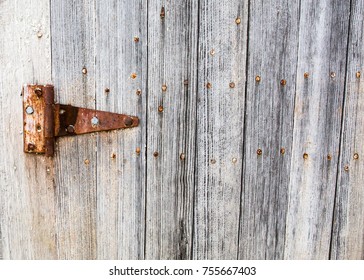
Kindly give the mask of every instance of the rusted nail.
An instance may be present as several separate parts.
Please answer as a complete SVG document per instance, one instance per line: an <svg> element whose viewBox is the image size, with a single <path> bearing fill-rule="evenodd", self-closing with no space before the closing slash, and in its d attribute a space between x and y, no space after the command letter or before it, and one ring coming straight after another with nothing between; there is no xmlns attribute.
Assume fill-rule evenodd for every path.
<svg viewBox="0 0 364 280"><path fill-rule="evenodd" d="M140 147L137 147L135 151L138 156L140 155L140 151L141 151Z"/></svg>
<svg viewBox="0 0 364 280"><path fill-rule="evenodd" d="M335 72L331 72L330 75L331 78L333 78L337 75L336 74Z"/></svg>
<svg viewBox="0 0 364 280"><path fill-rule="evenodd" d="M345 167L344 165L344 169L347 173L349 170L349 166L347 164Z"/></svg>
<svg viewBox="0 0 364 280"><path fill-rule="evenodd" d="M158 108L158 110L161 114L162 113L164 109L163 106L160 105Z"/></svg>
<svg viewBox="0 0 364 280"><path fill-rule="evenodd" d="M73 125L69 125L66 130L67 130L68 133L74 133L75 131L75 129Z"/></svg>
<svg viewBox="0 0 364 280"><path fill-rule="evenodd" d="M48 167L46 167L46 172L49 173L50 173L50 168Z"/></svg>
<svg viewBox="0 0 364 280"><path fill-rule="evenodd" d="M154 158L155 157L158 157L159 155L159 153L157 151L153 153Z"/></svg>
<svg viewBox="0 0 364 280"><path fill-rule="evenodd" d="M42 128L40 124L37 124L36 129L38 132L41 132Z"/></svg>
<svg viewBox="0 0 364 280"><path fill-rule="evenodd" d="M135 73L133 73L129 76L133 79L135 79L137 76L137 74Z"/></svg>
<svg viewBox="0 0 364 280"><path fill-rule="evenodd" d="M141 89L137 89L136 92L137 95L141 95L142 92Z"/></svg>
<svg viewBox="0 0 364 280"><path fill-rule="evenodd" d="M355 160L359 159L359 157L358 153L354 153L353 157Z"/></svg>
<svg viewBox="0 0 364 280"><path fill-rule="evenodd" d="M104 90L106 94L109 94L110 90L109 88L105 88L105 90Z"/></svg>
<svg viewBox="0 0 364 280"><path fill-rule="evenodd" d="M167 89L167 86L168 85L164 84L162 86L162 90L164 93Z"/></svg>
<svg viewBox="0 0 364 280"><path fill-rule="evenodd" d="M214 56L215 54L215 50L213 49L211 50L210 51L210 55Z"/></svg>
<svg viewBox="0 0 364 280"><path fill-rule="evenodd" d="M134 36L134 42L139 42L139 37L138 36Z"/></svg>
<svg viewBox="0 0 364 280"><path fill-rule="evenodd" d="M255 81L259 83L261 81L261 77L260 76L256 76L255 79Z"/></svg>
<svg viewBox="0 0 364 280"><path fill-rule="evenodd" d="M304 159L308 159L308 154L306 153L304 153L303 156Z"/></svg>
<svg viewBox="0 0 364 280"><path fill-rule="evenodd" d="M235 23L238 24L242 23L241 22L241 19L239 17L235 19Z"/></svg>
<svg viewBox="0 0 364 280"><path fill-rule="evenodd" d="M209 81L206 85L207 90L208 89L211 89L212 86L210 82Z"/></svg>
<svg viewBox="0 0 364 280"><path fill-rule="evenodd" d="M25 111L27 111L25 112L29 115L34 113L34 109L30 106L27 106Z"/></svg>
<svg viewBox="0 0 364 280"><path fill-rule="evenodd" d="M331 160L332 159L332 155L330 154L327 155L327 160Z"/></svg>
<svg viewBox="0 0 364 280"><path fill-rule="evenodd" d="M309 73L307 72L304 73L304 78L308 79L307 78L309 77Z"/></svg>
<svg viewBox="0 0 364 280"><path fill-rule="evenodd" d="M186 80L188 79L184 80L184 85L188 85L188 80Z"/></svg>
<svg viewBox="0 0 364 280"><path fill-rule="evenodd" d="M216 160L214 159L212 159L210 160L211 164L215 164L216 162Z"/></svg>
<svg viewBox="0 0 364 280"><path fill-rule="evenodd" d="M116 154L114 153L112 153L110 157L112 158L110 159L115 159L116 158Z"/></svg>
<svg viewBox="0 0 364 280"><path fill-rule="evenodd" d="M83 67L82 72L83 74L87 74L87 68L85 67Z"/></svg>
<svg viewBox="0 0 364 280"><path fill-rule="evenodd" d="M280 82L281 85L284 86L286 85L286 80L284 79L283 78Z"/></svg>
<svg viewBox="0 0 364 280"><path fill-rule="evenodd" d="M84 164L88 165L90 162L88 159L85 159L84 162Z"/></svg>
<svg viewBox="0 0 364 280"><path fill-rule="evenodd" d="M232 163L236 164L235 163L237 162L237 158L232 158Z"/></svg>
<svg viewBox="0 0 364 280"><path fill-rule="evenodd" d="M40 38L43 36L43 33L40 31L37 32L37 37Z"/></svg>
<svg viewBox="0 0 364 280"><path fill-rule="evenodd" d="M285 148L281 148L280 151L280 152L282 155L285 154Z"/></svg>
<svg viewBox="0 0 364 280"><path fill-rule="evenodd" d="M124 122L125 126L130 127L133 123L133 119L128 116L124 118Z"/></svg>
<svg viewBox="0 0 364 280"><path fill-rule="evenodd" d="M42 89L40 88L35 88L34 91L38 98L40 98L43 94Z"/></svg>
<svg viewBox="0 0 364 280"><path fill-rule="evenodd" d="M361 76L361 72L359 71L357 72L356 73L356 78L360 78Z"/></svg>
<svg viewBox="0 0 364 280"><path fill-rule="evenodd" d="M235 88L235 83L234 82L230 82L229 85L230 88Z"/></svg>
<svg viewBox="0 0 364 280"><path fill-rule="evenodd" d="M257 149L257 152L256 150L257 155L262 155L262 150L261 149Z"/></svg>
<svg viewBox="0 0 364 280"><path fill-rule="evenodd" d="M32 151L36 149L36 147L33 143L29 143L27 147L28 151Z"/></svg>
<svg viewBox="0 0 364 280"><path fill-rule="evenodd" d="M180 155L180 160L185 160L185 155L186 154L182 153Z"/></svg>
<svg viewBox="0 0 364 280"><path fill-rule="evenodd" d="M165 8L163 7L162 6L160 14L160 18L163 19L165 18Z"/></svg>
<svg viewBox="0 0 364 280"><path fill-rule="evenodd" d="M95 116L91 119L91 123L92 127L95 127L99 125L99 119Z"/></svg>

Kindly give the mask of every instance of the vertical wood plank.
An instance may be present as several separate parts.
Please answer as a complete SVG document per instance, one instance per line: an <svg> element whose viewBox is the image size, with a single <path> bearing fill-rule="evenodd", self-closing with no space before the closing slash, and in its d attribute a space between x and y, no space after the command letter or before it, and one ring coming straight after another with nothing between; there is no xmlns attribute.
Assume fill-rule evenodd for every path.
<svg viewBox="0 0 364 280"><path fill-rule="evenodd" d="M144 259L145 209L145 177L146 113L147 47L147 1L97 1L96 12L96 84L97 109L139 116L140 120L139 128L127 129L120 131L98 133L97 176L97 258L102 259Z"/></svg>
<svg viewBox="0 0 364 280"><path fill-rule="evenodd" d="M247 29L248 1L204 1L200 1L199 15L198 93L197 116L197 144L195 206L193 258L198 259L236 259L238 254L238 236L242 165L244 106L245 95L246 69ZM236 23L238 17L241 22Z"/></svg>
<svg viewBox="0 0 364 280"><path fill-rule="evenodd" d="M75 137L63 137L59 139L55 157L55 179L57 214L57 231L58 259L96 259L96 142L95 135L88 134ZM79 1L67 0L65 1L51 1L52 56L52 76L59 103L83 107L95 108L95 5L94 0ZM84 66L88 73L82 73Z"/></svg>
<svg viewBox="0 0 364 280"><path fill-rule="evenodd" d="M54 192L52 180L52 161L42 156L26 155L23 151L23 142L22 129L23 125L22 112L22 99L20 95L22 85L26 83L51 83L50 15L49 10L49 1L38 1L35 6L33 1L26 0L12 1L0 1L0 96L0 194L0 258L9 259L53 259L57 257L55 234L55 223Z"/></svg>
<svg viewBox="0 0 364 280"><path fill-rule="evenodd" d="M339 144L346 64L346 56L350 5L350 1L326 1L301 1L301 11L298 60L293 139L291 174L289 188L288 208L286 232L285 259L328 259L329 253L338 158L339 154ZM303 77L305 72L309 73L308 78Z"/></svg>
<svg viewBox="0 0 364 280"><path fill-rule="evenodd" d="M239 258L246 259L282 259L284 254L285 234L288 189L290 174L290 160L292 144L294 104L297 62L299 11L299 1L280 0L282 1L251 1L249 20L249 48L245 132L243 190L240 223Z"/></svg>
<svg viewBox="0 0 364 280"><path fill-rule="evenodd" d="M354 0L352 3L350 31L348 49L348 55L346 81L346 90L344 104L344 108L343 125L341 137L341 152L339 164L339 169L334 217L334 225L333 229L331 258L336 259L364 259L364 190L363 186L364 178L364 166L363 162L364 150L363 142L364 136L364 86L363 82L364 68L364 34L363 30L364 24L364 2Z"/></svg>
<svg viewBox="0 0 364 280"><path fill-rule="evenodd" d="M149 1L148 14L148 96L147 119L147 160L146 237L145 258L150 259L191 259L194 173L195 141L196 87L197 30L198 26L197 1L162 1Z"/></svg>

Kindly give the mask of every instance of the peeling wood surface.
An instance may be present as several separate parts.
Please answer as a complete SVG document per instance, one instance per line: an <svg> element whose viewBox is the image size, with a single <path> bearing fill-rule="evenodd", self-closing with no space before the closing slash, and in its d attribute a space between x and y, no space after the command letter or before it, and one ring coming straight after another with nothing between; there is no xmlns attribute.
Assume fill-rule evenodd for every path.
<svg viewBox="0 0 364 280"><path fill-rule="evenodd" d="M39 1L36 7L28 0L2 0L0 7L0 154L0 259L329 259L364 259L364 252L363 129L363 4L360 0L344 1L236 1L145 1L90 0ZM61 138L57 142L54 158L23 153L21 86L26 83L52 83L55 87L57 103L138 116L141 124L137 128Z"/></svg>

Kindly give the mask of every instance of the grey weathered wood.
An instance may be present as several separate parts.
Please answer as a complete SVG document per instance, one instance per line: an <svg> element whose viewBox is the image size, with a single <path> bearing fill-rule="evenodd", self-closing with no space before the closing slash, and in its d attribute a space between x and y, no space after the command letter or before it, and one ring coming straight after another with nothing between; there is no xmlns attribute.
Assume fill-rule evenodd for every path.
<svg viewBox="0 0 364 280"><path fill-rule="evenodd" d="M363 163L364 149L363 145L364 127L364 86L363 82L364 64L364 36L363 27L364 5L363 1L352 1L350 24L350 33L348 48L348 55L346 81L346 88L344 104L343 124L341 138L341 150L334 217L334 226L333 230L331 258L336 259L364 259L364 190L363 186L364 178L364 167ZM348 166L348 171L345 170L345 166ZM354 155L357 154L359 158Z"/></svg>
<svg viewBox="0 0 364 280"><path fill-rule="evenodd" d="M51 259L56 258L56 245L54 232L55 224L54 192L52 181L52 162L43 156L36 157L23 154L22 117L22 99L20 95L21 87L24 83L46 83L51 81L51 55L50 42L49 5L48 1L39 1L36 5L32 5L32 1L22 0L18 1L0 1L0 62L1 66L0 75L0 210L1 237L0 254L3 259Z"/></svg>
<svg viewBox="0 0 364 280"><path fill-rule="evenodd" d="M197 111L197 140L195 202L195 212L193 250L193 259L236 259L238 254L238 236L242 165L244 107L246 78L247 20L248 1L200 1L199 14L198 98ZM241 23L236 25L235 19L240 17ZM231 82L235 83L235 87L229 88Z"/></svg>
<svg viewBox="0 0 364 280"><path fill-rule="evenodd" d="M246 259L283 259L284 250L287 202L290 173L290 160L292 144L294 104L295 93L298 40L299 8L299 1L283 0L281 1L268 1L262 2L252 1L250 5L249 24L248 78L247 84L244 161L243 165L244 171L243 180L242 205L240 221L239 258ZM281 80L286 80L286 85L281 85ZM261 78L260 82L255 81L257 76ZM258 149L262 151L261 155L256 154ZM284 149L283 154L280 149Z"/></svg>
<svg viewBox="0 0 364 280"><path fill-rule="evenodd" d="M55 157L55 177L57 220L57 239L58 259L96 259L96 167L97 163L96 146L96 135L83 135L75 137L64 137L59 139ZM93 0L81 1L66 0L68 1L51 1L52 61L52 77L58 101L63 104L69 104L82 107L95 108L95 4ZM87 70L86 75L82 71L84 66Z"/></svg>
<svg viewBox="0 0 364 280"><path fill-rule="evenodd" d="M98 134L97 148L97 258L102 259L139 259L144 258L145 210L145 180L146 114L146 107L147 55L147 1L114 1L96 1L96 89L97 109L139 116L140 120L140 127ZM141 89L141 95L137 94L137 89ZM135 151L139 148L141 150L140 155ZM131 77L132 73L136 74L135 79ZM134 37L139 38L139 42ZM105 91L108 87L109 92Z"/></svg>
<svg viewBox="0 0 364 280"><path fill-rule="evenodd" d="M197 48L198 13L197 1L155 1L149 2L148 11L148 87L147 130L147 177L146 186L147 190L146 207L146 239L145 258L150 259L186 259L191 258L193 211L193 197L194 187L196 102ZM165 18L160 16L162 8L164 7ZM159 112L159 106L163 106L163 112ZM185 154L185 159L181 160L181 154ZM166 90L161 88L166 84ZM188 85L183 84L186 79Z"/></svg>
<svg viewBox="0 0 364 280"><path fill-rule="evenodd" d="M337 0L333 1L301 1L301 7L298 61L293 140L286 231L285 251L284 258L289 259L328 259L329 253L338 159L339 155L339 145L346 64L346 54L350 8L350 2ZM309 77L304 79L304 72L309 72ZM302 158L304 153L308 155L307 159Z"/></svg>

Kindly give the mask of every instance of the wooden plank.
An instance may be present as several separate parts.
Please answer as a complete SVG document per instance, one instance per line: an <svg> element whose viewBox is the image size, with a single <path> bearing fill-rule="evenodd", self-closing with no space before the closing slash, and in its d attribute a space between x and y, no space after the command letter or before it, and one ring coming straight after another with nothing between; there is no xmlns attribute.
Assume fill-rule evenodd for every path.
<svg viewBox="0 0 364 280"><path fill-rule="evenodd" d="M329 252L337 171L337 166L339 154L339 145L345 77L347 38L350 8L350 2L337 0L327 0L323 1L301 1L301 8L299 43L293 141L287 217L285 250L284 259L329 259ZM306 71L309 75L306 79L304 75Z"/></svg>
<svg viewBox="0 0 364 280"><path fill-rule="evenodd" d="M248 1L206 1L200 1L199 14L198 92L197 115L197 139L195 205L193 259L236 259L238 255L238 238L242 167L243 133L246 68L247 30ZM236 23L237 17L241 22Z"/></svg>
<svg viewBox="0 0 364 280"><path fill-rule="evenodd" d="M92 259L96 258L96 136L88 134L75 137L64 137L59 139L55 157L55 179L57 214L57 235L58 259ZM67 0L65 1L51 1L52 55L52 76L59 103L83 107L95 108L95 17L94 0L80 1Z"/></svg>
<svg viewBox="0 0 364 280"><path fill-rule="evenodd" d="M49 1L38 1L36 5L28 0L18 1L0 1L0 63L1 67L0 76L0 151L1 155L0 164L0 226L1 230L0 253L1 258L8 259L52 259L56 257L54 193L52 181L52 161L42 156L27 155L23 153L23 142L22 129L23 125L22 112L22 99L20 95L22 85L26 83L47 83L51 81L51 65Z"/></svg>
<svg viewBox="0 0 364 280"><path fill-rule="evenodd" d="M96 1L96 86L97 108L103 110L139 116L141 125L137 128L98 134L97 155L97 258L102 259L144 259L145 209L145 171L146 123L146 97L147 61L147 4L146 0L132 1ZM137 153L137 149L141 150Z"/></svg>
<svg viewBox="0 0 364 280"><path fill-rule="evenodd" d="M147 118L147 135L148 139L147 148L146 238L145 257L149 259L191 259L194 177L196 93L198 8L197 2L192 0L180 2L162 0L149 2L148 9L148 95ZM188 84L184 84L185 79Z"/></svg>
<svg viewBox="0 0 364 280"><path fill-rule="evenodd" d="M339 164L339 169L334 217L334 223L332 239L331 259L364 259L364 191L363 187L364 177L364 166L363 162L364 150L363 144L364 132L364 85L363 80L364 66L364 36L363 27L364 3L361 1L352 1L350 24L350 33L349 37L346 82L346 88L344 104L343 125L341 136L341 152Z"/></svg>
<svg viewBox="0 0 364 280"><path fill-rule="evenodd" d="M250 6L249 23L249 48L245 132L243 191L240 222L239 258L246 259L282 259L284 252L287 200L290 171L290 158L292 151L293 119L297 62L299 11L299 1L280 0L264 2L252 1Z"/></svg>

